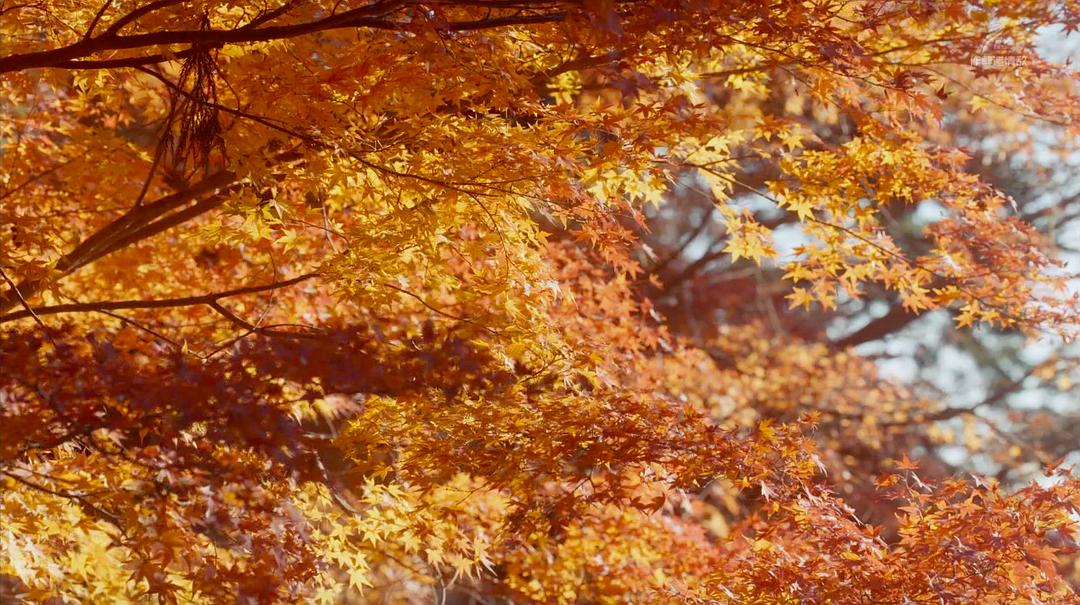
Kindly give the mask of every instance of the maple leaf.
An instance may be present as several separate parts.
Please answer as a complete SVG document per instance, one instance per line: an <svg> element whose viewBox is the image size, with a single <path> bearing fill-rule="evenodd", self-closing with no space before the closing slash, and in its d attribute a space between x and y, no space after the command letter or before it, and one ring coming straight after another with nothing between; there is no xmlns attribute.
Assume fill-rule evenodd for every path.
<svg viewBox="0 0 1080 605"><path fill-rule="evenodd" d="M906 454L899 460L895 464L897 470L904 471L913 471L918 470L919 466L918 462L910 460Z"/></svg>
<svg viewBox="0 0 1080 605"><path fill-rule="evenodd" d="M1045 469L1055 480L1031 485L1030 457L1072 456L1076 430L1059 409L1032 410L1034 388L1070 389L1080 361L1057 342L1021 350L1018 334L1072 336L1079 301L1055 240L1079 213L1065 173L1077 151L1080 106L1072 73L1040 56L1032 40L1077 28L1077 18L1059 3L861 2L402 2L102 1L4 5L0 68L0 451L0 601L36 603L261 603L448 602L579 603L938 603L1075 603L1077 483L1058 462ZM990 377L983 402L959 409L925 363L959 355ZM954 324L921 331L904 328L934 309L955 314ZM972 461L1003 480L951 478Z"/></svg>

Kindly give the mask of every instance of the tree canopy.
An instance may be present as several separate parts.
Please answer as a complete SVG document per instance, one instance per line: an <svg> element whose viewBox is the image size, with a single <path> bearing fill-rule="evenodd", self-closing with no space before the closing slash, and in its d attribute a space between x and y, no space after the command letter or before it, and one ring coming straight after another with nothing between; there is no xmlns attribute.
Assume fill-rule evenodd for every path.
<svg viewBox="0 0 1080 605"><path fill-rule="evenodd" d="M1054 56L1080 22L1077 0L654 0L251 0L31 0L0 3L0 564L0 601L7 603L394 603L1079 604L1075 555L1080 486L1061 459L1077 447L1075 413L1010 408L1011 396L1049 386L1068 396L1079 358L1069 350L1079 311L1063 238L1080 210L1069 176L1080 150L1080 105L1075 71ZM994 376L984 398L960 406L924 375L882 372L886 355L865 348L939 315L950 320L934 329ZM1028 360L1035 342L1051 353Z"/></svg>

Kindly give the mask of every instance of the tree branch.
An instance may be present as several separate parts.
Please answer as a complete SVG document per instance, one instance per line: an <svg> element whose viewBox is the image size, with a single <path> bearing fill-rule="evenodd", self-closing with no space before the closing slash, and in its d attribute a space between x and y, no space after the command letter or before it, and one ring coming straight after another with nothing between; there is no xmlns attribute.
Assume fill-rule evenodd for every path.
<svg viewBox="0 0 1080 605"><path fill-rule="evenodd" d="M150 300L126 300L60 304L19 311L0 316L0 324L26 318L35 315L39 316L66 313L91 312L142 309L150 309L206 305L214 307L220 299L260 293L288 287L315 278L319 273L312 272L288 279L257 286L252 286L195 296Z"/></svg>
<svg viewBox="0 0 1080 605"><path fill-rule="evenodd" d="M100 35L63 47L41 51L10 55L0 59L0 74L34 68L65 67L86 68L88 64L75 61L103 52L182 44L205 48L287 39L330 30L364 28L398 31L405 28L408 24L386 19L389 15L406 5L403 0L393 0L365 6L304 23L251 28L250 24L231 30L182 30L149 32L123 36L117 35L119 29L151 10L179 2L177 0L162 0L136 10L122 18ZM566 13L560 11L522 14L438 24L440 30L461 32L521 25L561 22L566 19ZM98 66L121 66L144 65L164 56L160 55L112 59L110 63L96 62Z"/></svg>
<svg viewBox="0 0 1080 605"><path fill-rule="evenodd" d="M858 330L846 336L831 342L829 346L834 349L843 349L880 339L905 327L920 316L908 311L901 305L895 305L883 316L873 320Z"/></svg>
<svg viewBox="0 0 1080 605"><path fill-rule="evenodd" d="M236 175L230 172L220 172L206 178L183 191L165 196L149 204L134 208L88 237L59 260L54 267L55 272L65 275L123 247L161 232L192 218L220 204L224 199L224 195L217 195L202 201L187 209L167 217L164 216L205 194L235 182ZM9 287L8 291L0 296L0 313L6 313L19 303L19 298L32 299L46 283L40 279L34 279Z"/></svg>

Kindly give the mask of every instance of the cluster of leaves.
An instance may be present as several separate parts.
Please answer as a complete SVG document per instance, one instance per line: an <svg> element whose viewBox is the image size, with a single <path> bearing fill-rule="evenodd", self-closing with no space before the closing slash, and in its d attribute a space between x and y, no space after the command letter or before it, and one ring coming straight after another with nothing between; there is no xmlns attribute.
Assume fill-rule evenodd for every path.
<svg viewBox="0 0 1080 605"><path fill-rule="evenodd" d="M922 391L879 378L874 362L808 328L780 335L776 298L827 313L867 295L895 296L905 314L948 308L959 324L1071 336L1076 309L1046 233L1012 213L1015 201L970 171L970 156L941 127L950 119L981 123L1013 145L1032 130L1014 117L1040 118L1075 143L1080 106L1069 71L1040 59L1032 41L1039 28L1080 24L1075 2L811 2L407 1L49 0L0 7L0 104L10 117L0 127L0 598L23 602L344 603L348 602L693 603L1076 603L1063 563L1073 548L1080 485L1059 472L1049 488L920 478L904 452L925 442L927 424L958 415ZM699 317L679 317L668 303L678 287L715 261L733 264L750 276ZM704 199L723 236L695 261L681 263L711 222L676 232L670 251L648 243L690 193ZM1023 61L971 63L989 45ZM928 208L939 216L905 228L898 219ZM783 258L784 226L800 244Z"/></svg>

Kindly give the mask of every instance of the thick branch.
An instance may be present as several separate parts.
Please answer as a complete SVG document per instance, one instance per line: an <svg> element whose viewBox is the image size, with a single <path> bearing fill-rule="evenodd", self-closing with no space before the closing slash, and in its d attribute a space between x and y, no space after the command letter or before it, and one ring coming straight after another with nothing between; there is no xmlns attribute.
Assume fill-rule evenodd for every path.
<svg viewBox="0 0 1080 605"><path fill-rule="evenodd" d="M831 348L838 349L852 347L871 341L878 340L903 328L919 317L918 315L908 311L901 305L896 305L883 316L874 320L855 332L830 343Z"/></svg>
<svg viewBox="0 0 1080 605"><path fill-rule="evenodd" d="M225 199L223 194L212 196L176 213L169 214L204 195L233 183L236 177L231 172L221 172L210 176L183 191L165 196L149 204L136 207L88 237L56 263L54 270L61 275L66 275L100 258L143 239L150 237L203 213L220 204ZM34 297L44 285L44 280L28 280L0 295L0 314L8 312L18 304L20 296L28 300Z"/></svg>

